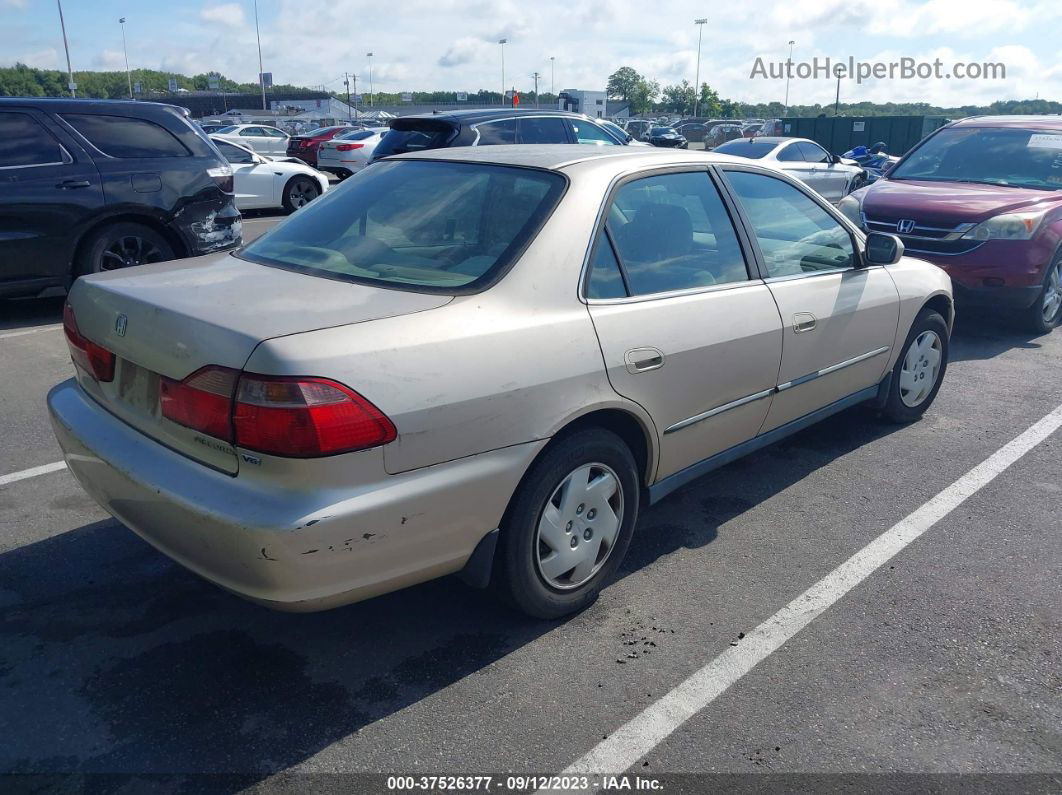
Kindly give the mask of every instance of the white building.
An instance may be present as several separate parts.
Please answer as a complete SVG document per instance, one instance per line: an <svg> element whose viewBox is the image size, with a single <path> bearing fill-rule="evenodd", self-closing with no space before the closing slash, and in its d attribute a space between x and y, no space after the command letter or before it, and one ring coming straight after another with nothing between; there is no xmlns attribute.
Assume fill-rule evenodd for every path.
<svg viewBox="0 0 1062 795"><path fill-rule="evenodd" d="M571 89L565 89L558 96L558 109L581 113L594 118L601 118L606 116L606 109L607 95L605 91L587 91Z"/></svg>

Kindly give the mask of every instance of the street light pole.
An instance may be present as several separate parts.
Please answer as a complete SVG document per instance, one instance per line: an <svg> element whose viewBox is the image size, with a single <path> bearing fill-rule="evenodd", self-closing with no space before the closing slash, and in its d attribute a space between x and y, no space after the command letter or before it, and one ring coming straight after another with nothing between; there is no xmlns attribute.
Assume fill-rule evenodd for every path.
<svg viewBox="0 0 1062 795"><path fill-rule="evenodd" d="M68 87L72 98L76 98L76 85L73 78L68 45L61 3L61 0L57 0L65 53L68 69Z"/></svg>
<svg viewBox="0 0 1062 795"><path fill-rule="evenodd" d="M370 106L373 106L374 102L373 97L373 89L372 64L373 52L369 52L367 55L369 59L369 74L370 92L369 94Z"/></svg>
<svg viewBox="0 0 1062 795"><path fill-rule="evenodd" d="M123 50L125 61L129 94L129 98L133 99L131 76L129 67L125 32L125 28L124 26L127 18L123 17L119 19L122 32L123 44Z"/></svg>
<svg viewBox="0 0 1062 795"><path fill-rule="evenodd" d="M554 74L555 57L550 55L551 69L551 94L556 98L555 85L555 72Z"/></svg>
<svg viewBox="0 0 1062 795"><path fill-rule="evenodd" d="M501 103L503 107L505 104L505 95L506 91L505 86L505 73L504 50L504 46L507 42L507 38L501 38L498 42L501 47L501 76L502 84Z"/></svg>
<svg viewBox="0 0 1062 795"><path fill-rule="evenodd" d="M699 74L701 54L701 47L703 28L707 21L707 18L695 19L695 23L698 27L699 31L698 36L698 48L696 66L696 73L694 89L695 93L694 114L695 119L698 115L699 105L700 87Z"/></svg>
<svg viewBox="0 0 1062 795"><path fill-rule="evenodd" d="M536 101L535 106L537 109L539 106L539 100L538 83L540 75L536 70L532 76L534 80L534 88Z"/></svg>
<svg viewBox="0 0 1062 795"><path fill-rule="evenodd" d="M267 111L266 93L265 84L260 35L259 25L257 0L254 0L254 8L259 61L260 70L259 75L262 99L262 107L263 111Z"/></svg>
<svg viewBox="0 0 1062 795"><path fill-rule="evenodd" d="M788 116L789 94L790 73L792 66L792 58L794 41L790 40L788 43L790 47L789 57L786 64L786 81L785 104L784 116Z"/></svg>

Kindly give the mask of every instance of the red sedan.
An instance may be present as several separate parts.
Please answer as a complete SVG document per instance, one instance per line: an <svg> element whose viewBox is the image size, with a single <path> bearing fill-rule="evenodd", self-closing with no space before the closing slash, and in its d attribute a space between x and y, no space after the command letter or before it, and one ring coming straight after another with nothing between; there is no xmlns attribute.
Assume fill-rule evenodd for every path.
<svg viewBox="0 0 1062 795"><path fill-rule="evenodd" d="M298 136L293 136L289 139L286 154L290 157L296 157L313 167L317 167L317 154L321 143L331 139L338 134L351 129L351 125L339 125L319 128Z"/></svg>

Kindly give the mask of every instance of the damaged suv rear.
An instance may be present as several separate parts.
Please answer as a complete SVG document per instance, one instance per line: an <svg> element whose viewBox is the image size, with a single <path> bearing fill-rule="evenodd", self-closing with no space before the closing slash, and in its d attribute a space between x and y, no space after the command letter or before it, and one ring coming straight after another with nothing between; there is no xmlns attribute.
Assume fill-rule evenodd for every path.
<svg viewBox="0 0 1062 795"><path fill-rule="evenodd" d="M240 215L234 203L232 168L180 107L148 102L23 98L1 98L0 103L0 175L5 187L0 193L0 298L62 294L79 275L217 252L238 246L242 240Z"/></svg>

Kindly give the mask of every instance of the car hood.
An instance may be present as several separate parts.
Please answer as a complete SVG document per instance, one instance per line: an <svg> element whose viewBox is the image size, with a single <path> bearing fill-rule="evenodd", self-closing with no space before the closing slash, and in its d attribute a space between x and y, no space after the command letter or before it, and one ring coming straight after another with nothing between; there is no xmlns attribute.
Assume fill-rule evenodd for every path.
<svg viewBox="0 0 1062 795"><path fill-rule="evenodd" d="M1052 206L1062 200L1060 193L1023 188L968 183L883 179L869 187L863 197L863 211L868 217L888 220L910 218L922 224L956 225L965 222L979 222L998 214Z"/></svg>

